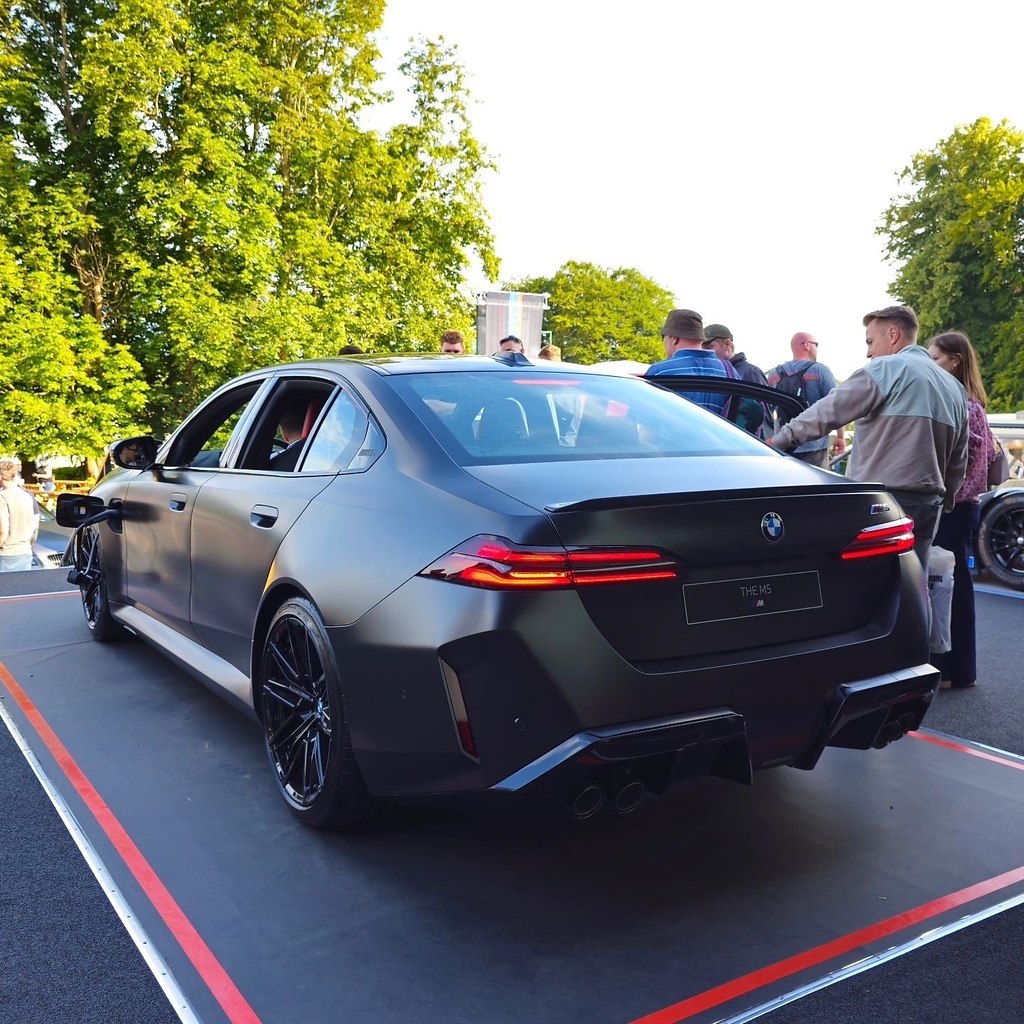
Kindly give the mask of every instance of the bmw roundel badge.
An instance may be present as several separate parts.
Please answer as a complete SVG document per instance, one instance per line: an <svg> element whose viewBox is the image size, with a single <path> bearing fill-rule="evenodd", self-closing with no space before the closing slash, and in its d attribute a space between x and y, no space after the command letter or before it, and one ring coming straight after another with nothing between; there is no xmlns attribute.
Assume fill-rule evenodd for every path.
<svg viewBox="0 0 1024 1024"><path fill-rule="evenodd" d="M766 540L770 543L776 543L782 539L784 534L784 526L783 521L780 515L774 512L769 512L762 517L761 524L761 531Z"/></svg>

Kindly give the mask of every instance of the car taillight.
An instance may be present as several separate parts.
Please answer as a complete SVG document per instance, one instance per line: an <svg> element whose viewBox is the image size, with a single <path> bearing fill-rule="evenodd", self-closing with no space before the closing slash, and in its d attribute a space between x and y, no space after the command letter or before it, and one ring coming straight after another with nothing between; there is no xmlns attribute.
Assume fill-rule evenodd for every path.
<svg viewBox="0 0 1024 1024"><path fill-rule="evenodd" d="M907 517L891 522L863 528L858 534L840 553L841 560L849 560L904 553L913 549L914 543L913 521Z"/></svg>
<svg viewBox="0 0 1024 1024"><path fill-rule="evenodd" d="M517 545L503 538L488 536L477 536L463 543L423 570L420 575L429 578L488 589L560 589L593 584L644 582L675 579L679 574L677 563L662 552L651 548L592 547L573 549L554 547L531 548Z"/></svg>

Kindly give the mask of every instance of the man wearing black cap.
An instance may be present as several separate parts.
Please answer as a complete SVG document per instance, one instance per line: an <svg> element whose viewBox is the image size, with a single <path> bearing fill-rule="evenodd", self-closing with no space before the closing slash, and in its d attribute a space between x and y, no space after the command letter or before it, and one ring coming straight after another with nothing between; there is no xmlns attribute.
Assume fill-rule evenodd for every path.
<svg viewBox="0 0 1024 1024"><path fill-rule="evenodd" d="M691 309L677 309L670 312L661 331L666 358L650 366L644 376L651 377L669 374L695 375L699 376L738 379L738 375L732 365L721 359L712 351L703 348L705 337L701 315ZM725 416L730 396L707 392L680 392L689 400L714 413Z"/></svg>
<svg viewBox="0 0 1024 1024"><path fill-rule="evenodd" d="M735 353L733 335L727 327L721 324L712 324L705 328L705 337L704 348L714 351L723 361L728 361L736 371L741 380L754 384L767 385L766 376L761 369L748 361L744 352ZM761 437L763 426L768 416L768 411L758 402L751 399L742 399L737 403L736 414L729 417L751 433Z"/></svg>
<svg viewBox="0 0 1024 1024"><path fill-rule="evenodd" d="M743 352L735 353L733 335L727 327L721 324L712 324L705 328L705 338L704 347L713 351L723 360L728 360L742 380L752 383L766 385L767 381L765 375L761 369L748 361Z"/></svg>

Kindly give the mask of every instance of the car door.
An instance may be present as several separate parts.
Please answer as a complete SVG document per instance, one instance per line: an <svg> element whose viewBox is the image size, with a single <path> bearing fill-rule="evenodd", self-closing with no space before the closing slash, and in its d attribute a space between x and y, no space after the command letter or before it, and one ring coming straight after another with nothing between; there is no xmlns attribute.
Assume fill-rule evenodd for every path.
<svg viewBox="0 0 1024 1024"><path fill-rule="evenodd" d="M795 416L808 407L804 399L778 390L769 386L727 378L708 377L679 374L663 374L649 378L652 385L672 391L684 397L687 391L710 392L734 396L738 399L751 400L762 405L767 415L763 434L770 438L775 432L774 423L778 418L779 412L784 412L790 417Z"/></svg>
<svg viewBox="0 0 1024 1024"><path fill-rule="evenodd" d="M123 504L123 526L126 555L125 570L125 595L128 602L192 640L197 639L189 618L193 583L192 562L192 522L197 498L202 489L222 472L221 463L230 456L233 437L257 404L266 380L257 377L210 397L172 436L159 453L156 466L141 473L129 483Z"/></svg>
<svg viewBox="0 0 1024 1024"><path fill-rule="evenodd" d="M292 376L280 378L259 416L250 425L249 437L242 442L235 465L221 472L204 486L197 497L192 526L192 626L203 644L247 675L255 619L268 584L281 570L274 564L280 545L310 502L331 482L339 470L338 459L323 456L338 447L339 430L346 436L364 436L367 413L341 380L326 377ZM297 459L275 459L271 453L272 439L281 440L279 424L296 405L306 410L305 429ZM310 544L329 544L329 538L310 538ZM279 470L275 465L295 463L295 469Z"/></svg>

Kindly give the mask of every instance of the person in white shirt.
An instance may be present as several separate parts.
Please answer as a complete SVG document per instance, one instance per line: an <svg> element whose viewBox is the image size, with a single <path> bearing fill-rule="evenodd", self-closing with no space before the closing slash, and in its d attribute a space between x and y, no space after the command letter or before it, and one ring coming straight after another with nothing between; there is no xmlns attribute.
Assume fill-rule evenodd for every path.
<svg viewBox="0 0 1024 1024"><path fill-rule="evenodd" d="M0 572L28 570L32 568L32 546L38 534L40 517L37 504L34 498L20 486L21 462L13 458L0 459Z"/></svg>

